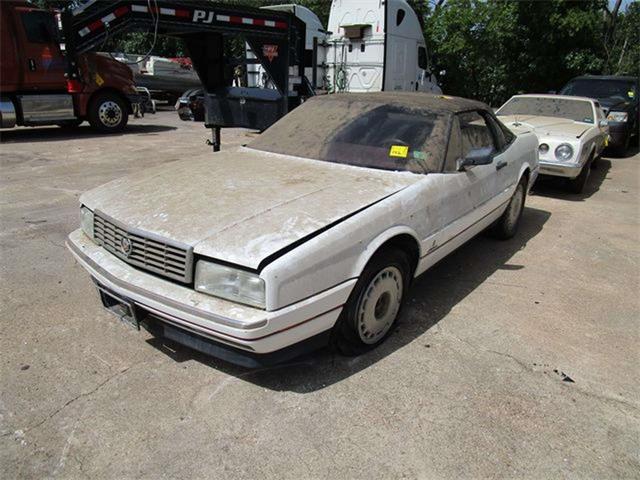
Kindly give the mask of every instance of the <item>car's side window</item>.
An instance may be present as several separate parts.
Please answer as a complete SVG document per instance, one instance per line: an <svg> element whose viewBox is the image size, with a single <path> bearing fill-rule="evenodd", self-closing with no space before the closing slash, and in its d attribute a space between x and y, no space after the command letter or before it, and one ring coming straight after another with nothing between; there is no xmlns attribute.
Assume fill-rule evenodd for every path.
<svg viewBox="0 0 640 480"><path fill-rule="evenodd" d="M507 142L503 131L499 127L497 123L489 114L485 115L486 120L489 125L494 136L495 143L497 151L501 151L504 149Z"/></svg>
<svg viewBox="0 0 640 480"><path fill-rule="evenodd" d="M460 128L460 123L457 115L453 116L453 117L449 141L447 148L446 156L444 161L443 172L457 172L457 161L461 158L462 146Z"/></svg>
<svg viewBox="0 0 640 480"><path fill-rule="evenodd" d="M497 119L492 115L488 113L485 113L485 116L494 134L496 147L497 151L501 152L507 149L512 142L515 138L515 135L505 126Z"/></svg>
<svg viewBox="0 0 640 480"><path fill-rule="evenodd" d="M484 117L477 111L465 112L458 115L460 126L461 138L462 146L461 157L464 158L472 151L482 149L492 151L496 151L496 146L491 129Z"/></svg>

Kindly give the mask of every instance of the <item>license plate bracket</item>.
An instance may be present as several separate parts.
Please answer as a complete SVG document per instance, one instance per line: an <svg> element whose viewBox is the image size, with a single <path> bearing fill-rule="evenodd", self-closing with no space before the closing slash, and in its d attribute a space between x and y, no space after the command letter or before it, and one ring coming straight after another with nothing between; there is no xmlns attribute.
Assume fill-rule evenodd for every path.
<svg viewBox="0 0 640 480"><path fill-rule="evenodd" d="M138 310L134 303L129 299L120 296L106 289L98 284L97 287L103 306L111 313L118 317L121 321L138 330L140 330L140 320Z"/></svg>

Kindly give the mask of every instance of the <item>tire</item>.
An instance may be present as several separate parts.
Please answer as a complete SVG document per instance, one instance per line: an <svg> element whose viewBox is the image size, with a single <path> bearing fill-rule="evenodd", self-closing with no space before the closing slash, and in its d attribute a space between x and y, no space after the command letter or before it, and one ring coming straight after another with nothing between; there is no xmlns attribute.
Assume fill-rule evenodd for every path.
<svg viewBox="0 0 640 480"><path fill-rule="evenodd" d="M128 110L126 102L119 95L109 92L105 92L97 95L90 103L88 113L88 118L91 125L94 129L102 133L117 133L123 131L128 122Z"/></svg>
<svg viewBox="0 0 640 480"><path fill-rule="evenodd" d="M61 128L68 129L78 128L83 122L83 119L75 119L77 120L72 120L64 121L56 124Z"/></svg>
<svg viewBox="0 0 640 480"><path fill-rule="evenodd" d="M501 216L494 224L490 230L491 235L495 238L502 240L506 240L514 237L517 232L524 208L526 198L527 180L524 176L518 184L514 193L509 201L507 207Z"/></svg>
<svg viewBox="0 0 640 480"><path fill-rule="evenodd" d="M402 305L406 297L411 278L411 269L409 260L402 251L395 249L387 249L379 252L372 258L363 271L352 292L332 332L331 343L333 347L345 356L356 356L371 350L384 341L393 330Z"/></svg>
<svg viewBox="0 0 640 480"><path fill-rule="evenodd" d="M593 157L591 157L589 161L584 165L580 173L577 177L573 179L569 179L567 183L567 188L570 192L575 194L579 194L583 192L586 185L587 185L591 170L591 165L593 161Z"/></svg>
<svg viewBox="0 0 640 480"><path fill-rule="evenodd" d="M627 136L626 136L623 144L615 148L614 153L617 157L624 158L627 156L630 146L631 135L627 133Z"/></svg>

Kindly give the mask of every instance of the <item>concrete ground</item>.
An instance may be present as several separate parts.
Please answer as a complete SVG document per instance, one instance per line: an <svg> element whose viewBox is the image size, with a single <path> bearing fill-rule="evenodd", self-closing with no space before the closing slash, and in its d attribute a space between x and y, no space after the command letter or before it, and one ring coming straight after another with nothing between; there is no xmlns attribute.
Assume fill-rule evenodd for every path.
<svg viewBox="0 0 640 480"><path fill-rule="evenodd" d="M557 182L543 182L529 200L518 236L503 243L479 236L428 272L415 284L397 332L377 350L359 358L342 358L324 350L281 366L251 372L153 339L147 333L134 331L103 310L89 278L64 247L65 236L78 226L78 194L122 175L208 151L206 130L199 124L180 122L172 111L133 121L126 135L96 136L85 126L72 133L55 127L2 131L0 190L1 319L0 468L2 478L234 478L518 478L640 478L640 423L639 154L623 159L602 159L584 196L566 194ZM251 140L251 134L240 130L224 132L225 147Z"/></svg>

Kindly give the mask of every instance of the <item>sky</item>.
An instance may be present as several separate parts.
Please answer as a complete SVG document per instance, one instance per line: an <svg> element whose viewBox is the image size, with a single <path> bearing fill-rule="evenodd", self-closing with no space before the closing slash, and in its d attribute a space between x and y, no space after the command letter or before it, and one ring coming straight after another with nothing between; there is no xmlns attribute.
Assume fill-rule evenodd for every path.
<svg viewBox="0 0 640 480"><path fill-rule="evenodd" d="M622 1L621 10L624 11L625 11L628 5L634 1L638 1L636 0L624 0ZM609 0L609 5L611 9L614 6L615 2L615 0Z"/></svg>

